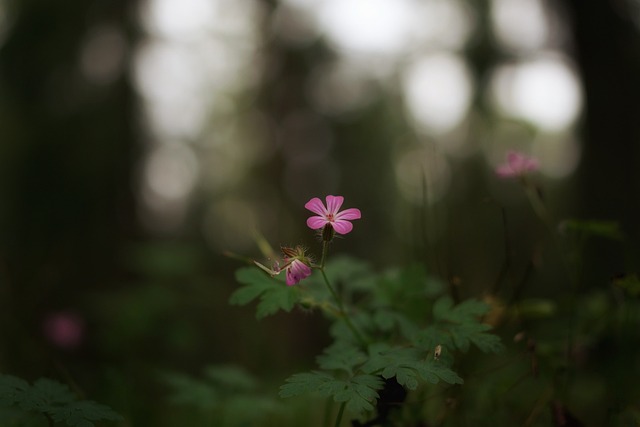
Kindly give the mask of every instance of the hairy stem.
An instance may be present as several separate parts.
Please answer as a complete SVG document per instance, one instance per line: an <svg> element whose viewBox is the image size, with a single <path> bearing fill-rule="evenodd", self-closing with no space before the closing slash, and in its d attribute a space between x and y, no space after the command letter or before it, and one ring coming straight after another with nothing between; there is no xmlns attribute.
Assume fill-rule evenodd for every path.
<svg viewBox="0 0 640 427"><path fill-rule="evenodd" d="M346 402L342 402L342 403L340 406L339 411L337 415L335 423L335 427L339 427L341 423L342 418L346 404Z"/></svg>
<svg viewBox="0 0 640 427"><path fill-rule="evenodd" d="M365 346L367 342L353 324L350 319L345 309L341 299L334 289L329 280L324 270L324 268L320 268L323 278L325 283L336 303L338 307L343 320L345 321L345 323L351 331L356 339L364 346Z"/></svg>

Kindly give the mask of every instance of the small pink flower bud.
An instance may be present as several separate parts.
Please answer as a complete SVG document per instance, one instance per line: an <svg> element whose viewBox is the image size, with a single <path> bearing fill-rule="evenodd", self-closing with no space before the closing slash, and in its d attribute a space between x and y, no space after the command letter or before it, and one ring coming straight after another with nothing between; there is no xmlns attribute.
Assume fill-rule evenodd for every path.
<svg viewBox="0 0 640 427"><path fill-rule="evenodd" d="M58 312L50 314L44 319L43 328L45 336L51 343L60 348L68 350L78 347L83 340L85 330L84 321L77 314L69 312Z"/></svg>
<svg viewBox="0 0 640 427"><path fill-rule="evenodd" d="M510 178L525 175L526 173L535 171L539 168L538 160L532 157L529 157L519 152L513 151L508 151L506 158L506 162L498 166L495 171L497 175L503 178Z"/></svg>

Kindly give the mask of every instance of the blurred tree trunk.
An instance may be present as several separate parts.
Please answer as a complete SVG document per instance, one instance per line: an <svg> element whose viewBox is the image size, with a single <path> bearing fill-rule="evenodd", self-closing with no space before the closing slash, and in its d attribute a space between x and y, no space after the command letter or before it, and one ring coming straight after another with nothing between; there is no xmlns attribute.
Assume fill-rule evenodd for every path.
<svg viewBox="0 0 640 427"><path fill-rule="evenodd" d="M565 0L564 4L572 24L576 59L581 71L586 97L586 106L583 130L583 156L579 173L581 184L584 215L596 219L619 221L627 238L625 255L631 259L637 254L637 244L640 233L640 135L640 34L632 19L631 10L625 10L625 2L603 1ZM603 246L592 255L601 257L601 263L606 260L612 273L621 272L630 267L624 263L624 255Z"/></svg>
<svg viewBox="0 0 640 427"><path fill-rule="evenodd" d="M123 0L104 2L73 0L64 4L35 1L12 2L7 12L9 25L0 49L0 124L4 130L0 152L0 198L0 246L2 302L0 368L18 373L42 362L42 317L47 311L77 307L80 291L108 284L117 261L118 244L133 230L133 200L130 183L135 152L134 94L127 79L127 55L137 31L133 22L135 2ZM109 55L121 55L122 67L109 81L93 80L81 67L81 53L90 35L98 28L108 28L113 36L110 43L95 43L91 57L100 73L102 61ZM122 40L120 53L117 40Z"/></svg>

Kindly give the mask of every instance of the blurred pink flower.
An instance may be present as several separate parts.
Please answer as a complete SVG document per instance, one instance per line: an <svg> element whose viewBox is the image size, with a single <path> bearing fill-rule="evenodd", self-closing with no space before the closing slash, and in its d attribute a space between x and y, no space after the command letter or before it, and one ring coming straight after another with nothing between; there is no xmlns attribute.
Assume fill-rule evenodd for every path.
<svg viewBox="0 0 640 427"><path fill-rule="evenodd" d="M353 229L353 225L349 221L361 218L361 213L359 209L351 208L338 212L343 203L344 199L342 196L327 195L326 198L326 209L320 198L313 198L305 204L305 208L319 215L313 216L307 219L307 225L312 229L320 229L329 223L338 234L347 234Z"/></svg>
<svg viewBox="0 0 640 427"><path fill-rule="evenodd" d="M43 328L45 336L51 343L60 348L68 350L75 348L82 342L85 330L84 322L81 317L74 313L62 311L64 312L51 313L44 319Z"/></svg>
<svg viewBox="0 0 640 427"><path fill-rule="evenodd" d="M497 175L503 178L508 178L521 176L538 169L539 165L537 159L527 156L522 153L514 151L508 151L506 158L506 162L498 166L495 171Z"/></svg>
<svg viewBox="0 0 640 427"><path fill-rule="evenodd" d="M311 275L312 270L308 265L301 261L297 259L293 259L290 263L286 268L286 284L289 286L294 285Z"/></svg>

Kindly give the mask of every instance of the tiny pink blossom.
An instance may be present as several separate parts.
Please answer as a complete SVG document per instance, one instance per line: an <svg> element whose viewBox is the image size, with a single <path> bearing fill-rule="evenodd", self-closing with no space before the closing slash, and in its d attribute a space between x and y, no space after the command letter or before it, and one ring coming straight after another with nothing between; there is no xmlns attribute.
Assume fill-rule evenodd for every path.
<svg viewBox="0 0 640 427"><path fill-rule="evenodd" d="M503 178L508 178L521 176L538 169L539 165L537 159L527 156L522 153L514 151L508 151L506 158L506 162L498 166L495 171L497 175Z"/></svg>
<svg viewBox="0 0 640 427"><path fill-rule="evenodd" d="M307 223L308 227L315 230L320 229L329 224L339 234L346 234L353 230L353 225L349 221L361 218L361 213L359 209L355 208L351 208L338 212L344 201L342 196L327 195L326 198L326 207L319 198L313 198L305 204L305 208L319 215L308 218Z"/></svg>
<svg viewBox="0 0 640 427"><path fill-rule="evenodd" d="M312 270L308 265L298 259L294 259L286 268L286 284L289 286L294 285L311 275Z"/></svg>
<svg viewBox="0 0 640 427"><path fill-rule="evenodd" d="M84 321L77 314L69 312L59 312L50 314L46 317L43 323L44 334L49 341L56 346L63 349L68 350L75 348L82 342L84 335Z"/></svg>

